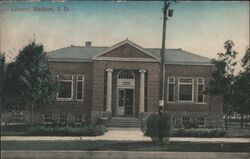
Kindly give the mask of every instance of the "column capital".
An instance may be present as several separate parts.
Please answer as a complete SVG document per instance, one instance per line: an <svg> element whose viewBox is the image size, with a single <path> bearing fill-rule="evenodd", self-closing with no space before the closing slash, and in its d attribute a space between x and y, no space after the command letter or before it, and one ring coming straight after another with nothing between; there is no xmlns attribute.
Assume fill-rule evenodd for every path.
<svg viewBox="0 0 250 159"><path fill-rule="evenodd" d="M139 72L141 73L145 73L146 71L147 70L140 69Z"/></svg>
<svg viewBox="0 0 250 159"><path fill-rule="evenodd" d="M106 68L106 72L113 72L113 69L108 68L107 70Z"/></svg>

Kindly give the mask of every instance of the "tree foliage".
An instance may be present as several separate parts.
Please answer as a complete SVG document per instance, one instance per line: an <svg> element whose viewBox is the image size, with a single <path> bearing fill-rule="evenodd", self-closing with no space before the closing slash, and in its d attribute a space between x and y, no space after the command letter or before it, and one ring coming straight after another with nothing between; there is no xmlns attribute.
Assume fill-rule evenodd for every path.
<svg viewBox="0 0 250 159"><path fill-rule="evenodd" d="M27 102L33 102L37 104L43 104L50 103L55 100L57 89L56 85L54 82L53 76L49 69L49 66L47 60L46 54L43 50L43 46L34 42L33 42L24 47L20 52L16 59L16 67L18 67L19 71L19 75L18 77L20 81L19 85L20 91L19 89L20 92L24 97Z"/></svg>
<svg viewBox="0 0 250 159"><path fill-rule="evenodd" d="M234 76L235 67L237 63L235 57L236 59L237 52L233 50L234 43L230 40L229 40L225 42L224 47L226 51L225 53L218 53L218 57L217 59L213 59L212 61L215 65L216 69L213 73L212 76L212 80L210 81L210 85L208 90L211 94L220 95L223 97L223 110L225 114L231 113L233 109L232 106L232 94L234 81L235 75Z"/></svg>
<svg viewBox="0 0 250 159"><path fill-rule="evenodd" d="M5 55L0 53L0 106L2 111L3 103L3 97L4 93L3 89L6 73L6 66L5 59Z"/></svg>
<svg viewBox="0 0 250 159"><path fill-rule="evenodd" d="M47 58L42 45L37 44L33 41L22 49L19 53L14 62L9 63L6 68L6 76L4 84L4 88L3 88L5 92L4 97L4 104L6 110L21 110L30 106L32 106L32 115L33 113L33 107L36 106L50 103L54 101L56 96L57 90L57 84L56 84L52 74L49 69Z"/></svg>
<svg viewBox="0 0 250 159"><path fill-rule="evenodd" d="M242 60L241 59L241 64L243 68L243 71L240 71L235 80L233 95L233 104L235 108L235 112L236 111L241 114L248 113L250 113L250 48L248 48Z"/></svg>

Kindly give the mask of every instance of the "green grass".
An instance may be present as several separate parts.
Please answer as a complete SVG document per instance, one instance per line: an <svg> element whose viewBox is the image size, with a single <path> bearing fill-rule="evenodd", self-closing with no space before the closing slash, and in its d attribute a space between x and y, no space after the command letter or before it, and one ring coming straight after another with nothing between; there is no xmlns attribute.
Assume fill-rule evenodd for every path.
<svg viewBox="0 0 250 159"><path fill-rule="evenodd" d="M83 150L92 151L107 151L111 150L116 151L181 151L186 152L184 151L197 152L250 152L250 143L205 143L183 142L171 142L164 145L154 144L151 142L134 142L104 141L2 141L2 150L79 150L79 151Z"/></svg>

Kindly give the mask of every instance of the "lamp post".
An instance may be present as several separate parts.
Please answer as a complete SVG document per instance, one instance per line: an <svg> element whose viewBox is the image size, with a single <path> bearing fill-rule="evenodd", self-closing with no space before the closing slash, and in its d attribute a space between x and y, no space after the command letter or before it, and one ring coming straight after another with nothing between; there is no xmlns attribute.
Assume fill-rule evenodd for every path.
<svg viewBox="0 0 250 159"><path fill-rule="evenodd" d="M172 17L173 15L173 11L172 9L168 9L171 3L171 1L167 0L164 1L163 16L163 24L162 41L161 55L160 72L160 88L159 103L159 107L158 111L160 120L159 119L159 124L158 139L161 144L163 140L163 139L161 123L162 115L162 111L164 108L165 86L165 45L166 27L166 23L168 19L168 17ZM168 16L167 14L168 12Z"/></svg>

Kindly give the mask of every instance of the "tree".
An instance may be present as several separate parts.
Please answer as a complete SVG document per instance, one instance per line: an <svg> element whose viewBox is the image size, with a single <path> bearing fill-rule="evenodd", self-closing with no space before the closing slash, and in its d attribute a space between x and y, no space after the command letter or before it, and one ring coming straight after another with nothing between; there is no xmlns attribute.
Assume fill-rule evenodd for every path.
<svg viewBox="0 0 250 159"><path fill-rule="evenodd" d="M5 55L0 53L0 103L1 111L2 113L3 103L3 96L4 92L3 89L6 73L6 66L5 59Z"/></svg>
<svg viewBox="0 0 250 159"><path fill-rule="evenodd" d="M233 50L234 43L230 40L229 40L224 43L224 47L226 51L225 53L218 53L218 57L217 59L213 59L212 61L215 65L216 69L212 74L212 80L210 81L210 85L208 89L208 92L213 95L221 95L223 98L223 112L225 113L226 117L226 128L227 130L227 126L228 116L233 112L232 99L233 101L232 94L234 83L235 76L234 73L235 67L237 63L235 57L236 59L237 52Z"/></svg>
<svg viewBox="0 0 250 159"><path fill-rule="evenodd" d="M241 128L243 128L243 118L244 114L250 114L250 48L248 48L245 55L241 61L241 66L242 66L244 70L239 73L236 77L233 92L233 104L236 111L241 114ZM246 119L246 126L247 124L247 117Z"/></svg>
<svg viewBox="0 0 250 159"><path fill-rule="evenodd" d="M49 69L49 67L46 55L41 44L37 44L33 41L22 49L17 57L15 62L9 67L10 75L12 75L12 79L17 82L15 86L17 90L18 97L21 97L20 102L31 107L31 122L33 126L34 120L34 107L40 105L51 103L55 100L58 89L52 74Z"/></svg>

